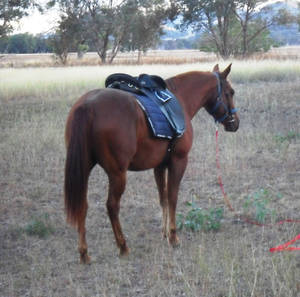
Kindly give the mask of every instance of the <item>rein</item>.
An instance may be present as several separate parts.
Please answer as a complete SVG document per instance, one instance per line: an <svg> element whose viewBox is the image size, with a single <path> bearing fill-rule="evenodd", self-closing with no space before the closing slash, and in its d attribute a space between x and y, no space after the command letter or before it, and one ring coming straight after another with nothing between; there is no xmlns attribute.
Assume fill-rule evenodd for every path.
<svg viewBox="0 0 300 297"><path fill-rule="evenodd" d="M222 87L220 78L219 73L215 72L212 73L216 76L217 81L218 95L218 96L214 106L211 110L208 110L208 111L214 118L216 123L221 123L230 116L231 116L238 111L237 110L236 108L230 109L229 110L227 106L222 100ZM224 107L225 111L224 115L219 118L216 115L216 114L218 110L221 105ZM234 119L231 120L234 121Z"/></svg>
<svg viewBox="0 0 300 297"><path fill-rule="evenodd" d="M226 204L230 211L234 212L235 214L235 210L232 206L227 195L226 194L222 180L221 174L221 170L219 158L218 131L218 125L216 124L216 161L218 171L218 180L224 199L225 204ZM285 243L275 247L269 249L269 252L274 253L274 252L287 251L292 251L299 250L300 252L300 247L290 247L290 245L294 243L299 240L300 240L300 235L299 233L296 237ZM249 218L244 218L240 216L239 215L239 219L249 224L255 225L261 227L272 227L275 225L268 224L262 224L258 222L247 219ZM284 223L300 223L300 220L286 219L280 221L274 224L276 225L280 225Z"/></svg>
<svg viewBox="0 0 300 297"><path fill-rule="evenodd" d="M218 126L216 123L216 162L217 168L219 172L218 173L218 179L219 183L224 199L225 204L226 204L230 211L235 212L235 211L231 204L227 195L226 194L222 180L221 173L221 168L219 158L219 153L218 136Z"/></svg>

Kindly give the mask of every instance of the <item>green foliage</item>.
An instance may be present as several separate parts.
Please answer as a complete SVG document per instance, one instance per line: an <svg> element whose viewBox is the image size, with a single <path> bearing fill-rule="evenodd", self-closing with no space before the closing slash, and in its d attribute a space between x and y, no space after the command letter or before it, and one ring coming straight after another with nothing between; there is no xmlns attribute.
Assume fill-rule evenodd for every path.
<svg viewBox="0 0 300 297"><path fill-rule="evenodd" d="M232 17L230 21L229 28L227 33L228 43L228 48L227 50L229 54L237 57L245 55L249 56L250 55L256 52L265 52L269 50L272 46L277 46L274 40L270 37L270 33L267 28L263 30L260 34L256 34L264 24L261 20L257 20L248 23L247 28L248 31L247 36L256 36L249 42L245 42L242 35L240 34L241 30L240 24L237 18ZM219 49L216 45L212 35L208 32L204 32L201 36L198 42L199 48L201 51L218 53ZM247 48L244 47L247 46Z"/></svg>
<svg viewBox="0 0 300 297"><path fill-rule="evenodd" d="M269 206L270 202L274 201L274 200L282 198L282 196L280 193L274 194L271 190L265 189L261 189L247 196L243 205L244 210L251 215L254 211L254 217L257 222L262 223L260 224L265 223L266 217L271 216L273 220L275 219L277 215L275 210L270 208Z"/></svg>
<svg viewBox="0 0 300 297"><path fill-rule="evenodd" d="M57 3L62 13L57 32L62 42L56 43L54 48L62 47L61 43L64 43L64 56L57 54L60 59L65 56L65 53L70 51L71 47L78 46L78 44L87 44L91 50L96 51L102 63L111 63L120 50L134 50L145 51L151 47L156 46L162 33L162 27L163 21L167 18L164 0L145 0L103 1L81 0L76 1L62 0L52 0L47 3L50 7Z"/></svg>
<svg viewBox="0 0 300 297"><path fill-rule="evenodd" d="M281 144L285 142L291 142L293 140L300 139L300 133L298 133L294 131L290 131L285 135L279 134L274 136L275 141L279 144Z"/></svg>
<svg viewBox="0 0 300 297"><path fill-rule="evenodd" d="M83 57L85 53L89 50L89 46L85 44L79 44L77 50L77 55L79 59Z"/></svg>
<svg viewBox="0 0 300 297"><path fill-rule="evenodd" d="M159 4L151 6L151 1L141 1L141 5L143 5L146 10L146 14L142 9L136 10L134 14L128 22L127 32L123 42L122 43L122 48L128 50L134 51L136 50L146 52L149 48L154 47L159 43L160 38L163 33L162 26L163 21L166 17L165 13L165 9L162 7L163 1L155 1Z"/></svg>
<svg viewBox="0 0 300 297"><path fill-rule="evenodd" d="M259 32L264 25L265 27L264 21L261 19L257 19L252 22L249 22L248 27L248 37L249 41L247 41L248 44L246 54L250 55L256 52L266 52L273 46L277 46L276 42L271 38L269 29L267 27L258 34L256 33ZM241 49L238 54L242 54L244 49Z"/></svg>
<svg viewBox="0 0 300 297"><path fill-rule="evenodd" d="M20 20L22 17L27 15L28 13L27 12L29 8L34 7L38 8L40 11L41 9L40 5L35 2L37 1L31 0L1 0L0 3L0 38L4 37L5 36L12 31L13 31L13 24Z"/></svg>
<svg viewBox="0 0 300 297"><path fill-rule="evenodd" d="M221 221L223 217L223 212L224 212L223 208L211 209L207 210L197 207L194 202L187 202L187 206L191 207L185 216L179 212L177 215L177 225L178 229L184 228L193 231L197 231L202 230L206 232L211 231L218 231L221 226Z"/></svg>
<svg viewBox="0 0 300 297"><path fill-rule="evenodd" d="M45 238L54 233L54 229L50 223L49 216L48 214L45 214L38 217L34 217L24 228L25 233L28 235L32 236L36 236L40 238Z"/></svg>
<svg viewBox="0 0 300 297"><path fill-rule="evenodd" d="M21 53L19 54L28 53L37 53L50 52L51 50L47 43L47 38L49 37L46 37L41 34L35 36L31 34L25 33L21 33L23 34L16 34L9 36L1 38L0 39L0 52L3 53Z"/></svg>
<svg viewBox="0 0 300 297"><path fill-rule="evenodd" d="M276 11L275 8L271 14L270 12L273 8L269 5L259 8L266 0L243 1L233 0L224 1L216 0L212 1L202 0L178 0L176 6L179 12L183 15L182 20L183 26L187 26L191 25L195 30L203 32L200 42L200 49L206 51L215 52L224 58L232 56L248 56L255 52L266 51L274 44L267 29L274 24L283 24L290 23L293 19L287 11L283 9ZM262 16L258 13L258 9L264 15Z"/></svg>
<svg viewBox="0 0 300 297"><path fill-rule="evenodd" d="M59 62L63 64L63 65L67 64L67 59L69 51L70 45L68 38L66 35L59 31L56 32L56 33L49 38L48 43L52 50L54 54L55 58L57 58Z"/></svg>

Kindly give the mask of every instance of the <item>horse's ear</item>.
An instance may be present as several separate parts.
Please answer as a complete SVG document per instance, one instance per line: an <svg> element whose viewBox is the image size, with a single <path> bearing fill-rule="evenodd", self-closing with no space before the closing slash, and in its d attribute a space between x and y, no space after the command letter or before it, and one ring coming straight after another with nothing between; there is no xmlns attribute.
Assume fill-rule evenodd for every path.
<svg viewBox="0 0 300 297"><path fill-rule="evenodd" d="M230 63L228 67L221 73L222 78L226 79L231 70L232 63Z"/></svg>
<svg viewBox="0 0 300 297"><path fill-rule="evenodd" d="M213 69L213 72L219 72L219 66L220 65L216 64Z"/></svg>

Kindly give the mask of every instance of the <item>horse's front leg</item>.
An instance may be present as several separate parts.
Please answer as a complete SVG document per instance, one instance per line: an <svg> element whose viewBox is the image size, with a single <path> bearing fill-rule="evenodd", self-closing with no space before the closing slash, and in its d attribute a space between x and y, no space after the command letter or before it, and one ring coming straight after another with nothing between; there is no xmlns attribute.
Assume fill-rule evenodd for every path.
<svg viewBox="0 0 300 297"><path fill-rule="evenodd" d="M168 196L169 218L169 243L174 247L179 245L179 240L176 233L176 209L178 196L179 186L187 165L187 156L185 156L180 158L176 157L172 157L168 167Z"/></svg>
<svg viewBox="0 0 300 297"><path fill-rule="evenodd" d="M167 238L168 232L168 206L167 187L166 166L163 165L158 167L154 169L154 174L159 194L160 206L161 204L163 218L162 219L162 233L164 238Z"/></svg>

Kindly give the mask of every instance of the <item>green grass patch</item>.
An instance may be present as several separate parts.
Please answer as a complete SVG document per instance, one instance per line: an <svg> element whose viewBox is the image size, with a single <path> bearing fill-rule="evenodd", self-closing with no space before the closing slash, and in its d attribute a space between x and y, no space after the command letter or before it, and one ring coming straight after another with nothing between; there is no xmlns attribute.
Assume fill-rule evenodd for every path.
<svg viewBox="0 0 300 297"><path fill-rule="evenodd" d="M281 144L285 142L290 142L294 140L300 139L300 133L294 132L296 131L290 131L286 134L279 134L274 136L275 141L279 144Z"/></svg>
<svg viewBox="0 0 300 297"><path fill-rule="evenodd" d="M206 232L211 231L217 231L220 229L224 211L223 208L213 208L206 210L199 207L193 202L186 202L189 209L186 215L179 213L177 215L177 225L178 229L185 229L193 231L197 231L202 230Z"/></svg>
<svg viewBox="0 0 300 297"><path fill-rule="evenodd" d="M275 203L278 199L282 198L282 194L278 193L276 194L271 191L272 190L261 188L263 189L258 190L247 196L244 202L243 207L247 215L253 215L255 220L258 222L262 224L266 221L267 217L271 216L271 218L274 222L276 220L277 214L276 210L271 208L270 204L275 201Z"/></svg>
<svg viewBox="0 0 300 297"><path fill-rule="evenodd" d="M27 235L32 236L36 236L40 238L46 238L52 234L54 233L54 228L51 224L49 218L49 214L44 214L37 217L32 218L30 222L24 227L24 231Z"/></svg>

